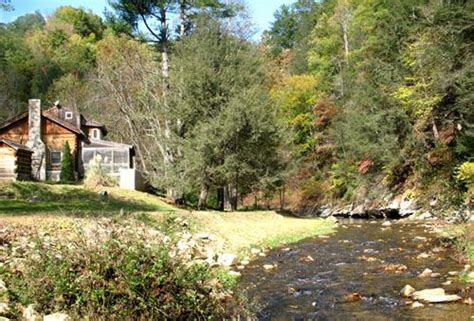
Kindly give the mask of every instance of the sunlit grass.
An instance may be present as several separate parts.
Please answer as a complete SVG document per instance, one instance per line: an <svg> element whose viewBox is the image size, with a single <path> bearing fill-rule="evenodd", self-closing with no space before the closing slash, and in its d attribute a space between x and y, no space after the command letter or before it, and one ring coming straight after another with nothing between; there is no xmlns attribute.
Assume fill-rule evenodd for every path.
<svg viewBox="0 0 474 321"><path fill-rule="evenodd" d="M3 184L0 188L0 215L10 214L11 215L16 215L36 213L52 213L65 214L72 213L76 214L111 213L122 211L131 212L146 211L144 212L157 211L168 211L175 210L175 208L167 204L157 197L149 194L135 191L122 190L118 188L104 188L108 193L108 197L102 197L99 193L100 190L89 190L79 185L66 185L26 182L16 182L14 183Z"/></svg>

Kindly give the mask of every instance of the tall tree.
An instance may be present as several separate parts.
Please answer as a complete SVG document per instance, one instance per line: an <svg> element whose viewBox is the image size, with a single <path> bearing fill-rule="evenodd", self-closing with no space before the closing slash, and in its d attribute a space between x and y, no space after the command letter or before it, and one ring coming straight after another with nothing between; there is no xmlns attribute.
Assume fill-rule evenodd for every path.
<svg viewBox="0 0 474 321"><path fill-rule="evenodd" d="M256 48L228 33L216 22L207 22L203 21L194 33L175 46L176 53L172 61L179 69L171 76L173 87L179 90L174 93L173 102L183 122L185 132L178 138L183 140L183 154L176 168L178 178L191 190L196 189L200 190L199 206L204 208L210 189L226 190L234 210L237 205L237 196L249 192L266 175L270 175L275 157L278 133L274 119L274 112L270 107L265 84L266 75L261 55Z"/></svg>

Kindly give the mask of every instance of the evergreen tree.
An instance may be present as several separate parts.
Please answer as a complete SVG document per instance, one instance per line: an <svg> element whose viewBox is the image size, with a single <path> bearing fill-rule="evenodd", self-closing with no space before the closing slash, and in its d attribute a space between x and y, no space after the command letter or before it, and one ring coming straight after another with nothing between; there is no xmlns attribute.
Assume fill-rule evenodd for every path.
<svg viewBox="0 0 474 321"><path fill-rule="evenodd" d="M180 88L174 93L173 102L182 123L183 131L176 134L183 147L182 157L176 169L177 184L185 185L192 190L200 190L200 206L204 207L210 189L228 191L232 208L236 207L237 196L250 192L262 177L271 174L276 154L278 135L275 118L275 111L270 108L266 83L266 77L262 58L256 47L230 34L215 21L206 22L202 20L195 32L176 46L174 65L179 67L172 77L172 88Z"/></svg>
<svg viewBox="0 0 474 321"><path fill-rule="evenodd" d="M66 141L64 145L63 152L63 156L61 162L61 164L60 181L65 182L72 182L75 180L74 171L74 163L70 148L68 141Z"/></svg>

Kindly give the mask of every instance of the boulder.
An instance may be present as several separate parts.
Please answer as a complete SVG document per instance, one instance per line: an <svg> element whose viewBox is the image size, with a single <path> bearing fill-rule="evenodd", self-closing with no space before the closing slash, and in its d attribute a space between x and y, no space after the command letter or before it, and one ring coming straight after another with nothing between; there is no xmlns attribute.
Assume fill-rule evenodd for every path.
<svg viewBox="0 0 474 321"><path fill-rule="evenodd" d="M44 316L43 320L46 321L70 321L72 320L67 314L63 313L53 313L55 314L51 314Z"/></svg>
<svg viewBox="0 0 474 321"><path fill-rule="evenodd" d="M233 254L229 253L221 253L223 254L219 255L218 262L220 264L223 266L231 266L236 264L237 262L237 256Z"/></svg>
<svg viewBox="0 0 474 321"><path fill-rule="evenodd" d="M414 288L407 284L401 289L400 294L403 297L410 297L417 291Z"/></svg>
<svg viewBox="0 0 474 321"><path fill-rule="evenodd" d="M432 289L427 289L419 291L414 292L413 295L413 299L429 303L442 303L453 302L461 300L461 297L457 295L448 295L446 294L444 289L442 288L436 288Z"/></svg>
<svg viewBox="0 0 474 321"><path fill-rule="evenodd" d="M325 205L320 208L321 213L320 216L320 217L325 218L331 216L332 212L332 210L330 206L329 205Z"/></svg>
<svg viewBox="0 0 474 321"><path fill-rule="evenodd" d="M23 312L23 319L26 321L41 321L42 319L41 315L37 312L35 310L35 306L32 304L30 304Z"/></svg>
<svg viewBox="0 0 474 321"><path fill-rule="evenodd" d="M386 226L390 226L393 224L389 221L385 221L387 222L382 223L382 226L388 227Z"/></svg>

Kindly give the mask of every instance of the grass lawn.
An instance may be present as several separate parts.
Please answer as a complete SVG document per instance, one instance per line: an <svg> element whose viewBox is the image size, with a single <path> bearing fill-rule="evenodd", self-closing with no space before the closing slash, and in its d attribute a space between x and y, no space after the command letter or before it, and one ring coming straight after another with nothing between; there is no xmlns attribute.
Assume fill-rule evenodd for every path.
<svg viewBox="0 0 474 321"><path fill-rule="evenodd" d="M0 186L0 215L16 215L36 213L76 214L95 214L105 212L109 213L118 212L121 210L128 212L172 211L176 209L158 198L148 194L116 188L104 188L108 193L108 198L102 198L97 191L88 190L81 186L71 185L66 185L26 182L5 183Z"/></svg>
<svg viewBox="0 0 474 321"><path fill-rule="evenodd" d="M0 226L27 226L36 229L44 228L50 231L64 233L72 223L78 220L84 224L94 223L97 216L116 217L122 208L124 213L143 213L146 217L159 221L171 213L185 219L190 223L194 233L208 233L214 235L216 239L213 243L217 250L238 253L243 256L253 247L274 247L321 234L331 233L334 227L333 223L325 220L317 219L307 219L284 216L272 211L238 212L192 211L180 210L166 203L158 197L140 192L124 190L117 188L105 188L110 196L106 199L101 198L97 191L88 190L81 186L48 184L42 183L22 182L3 185L0 189Z"/></svg>
<svg viewBox="0 0 474 321"><path fill-rule="evenodd" d="M306 238L334 232L334 223L321 219L309 219L283 216L273 211L239 212L231 212L200 211L186 214L197 224L197 230L215 235L222 242L221 247L227 251L240 254L242 256L248 253L252 247L260 248L265 247L271 248L299 241Z"/></svg>

